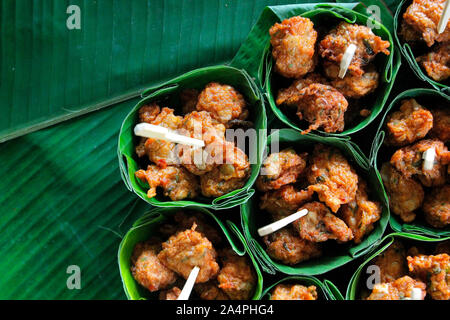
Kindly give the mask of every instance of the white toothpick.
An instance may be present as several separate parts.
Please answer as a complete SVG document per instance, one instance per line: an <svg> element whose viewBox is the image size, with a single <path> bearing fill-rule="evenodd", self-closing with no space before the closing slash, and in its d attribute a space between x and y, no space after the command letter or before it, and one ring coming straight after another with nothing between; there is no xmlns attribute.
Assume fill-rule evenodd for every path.
<svg viewBox="0 0 450 320"><path fill-rule="evenodd" d="M188 145L196 147L204 147L205 145L203 140L196 139L185 136L172 132L167 128L146 123L141 123L136 125L134 129L134 133L138 136L157 139L164 140L185 145Z"/></svg>
<svg viewBox="0 0 450 320"><path fill-rule="evenodd" d="M412 290L411 296L411 300L422 300L422 290L419 288L414 287Z"/></svg>
<svg viewBox="0 0 450 320"><path fill-rule="evenodd" d="M200 270L200 268L196 266L192 270L177 300L188 300L194 286L195 282Z"/></svg>
<svg viewBox="0 0 450 320"><path fill-rule="evenodd" d="M347 48L342 58L340 63L339 78L343 79L345 77L347 70L350 65L357 48L356 45L352 44L350 44Z"/></svg>
<svg viewBox="0 0 450 320"><path fill-rule="evenodd" d="M433 169L435 157L436 157L436 152L434 147L430 148L423 153L422 157L424 160L423 165L423 169L424 171L431 170Z"/></svg>
<svg viewBox="0 0 450 320"><path fill-rule="evenodd" d="M447 24L450 17L450 0L447 0L444 5L444 7L438 26L438 32L439 34L443 33L446 28Z"/></svg>
<svg viewBox="0 0 450 320"><path fill-rule="evenodd" d="M284 218L277 221L259 229L258 230L258 234L262 237L277 231L278 230L299 219L309 213L307 209L303 209L303 210L297 212Z"/></svg>

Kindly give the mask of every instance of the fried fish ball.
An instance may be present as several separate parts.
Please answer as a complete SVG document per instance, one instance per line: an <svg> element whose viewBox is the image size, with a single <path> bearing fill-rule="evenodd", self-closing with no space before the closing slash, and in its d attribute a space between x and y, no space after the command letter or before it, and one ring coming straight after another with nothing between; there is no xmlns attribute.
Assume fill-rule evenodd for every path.
<svg viewBox="0 0 450 320"><path fill-rule="evenodd" d="M266 192L261 198L260 208L269 212L272 216L274 220L279 220L293 213L295 213L300 206L305 203L312 200L313 194L313 190L298 190L292 185L284 185L280 189Z"/></svg>
<svg viewBox="0 0 450 320"><path fill-rule="evenodd" d="M318 194L320 201L324 202L335 214L338 211L341 205L346 204L355 199L356 193L358 186L358 176L354 170L339 150L331 147L319 144L315 147L313 155L310 162L310 166L307 171L307 180L311 185L307 188Z"/></svg>
<svg viewBox="0 0 450 320"><path fill-rule="evenodd" d="M161 168L165 168L168 166L175 166L179 165L180 161L176 147L176 144L169 141L150 138L148 138L145 143L144 148L147 155L150 161L151 161Z"/></svg>
<svg viewBox="0 0 450 320"><path fill-rule="evenodd" d="M153 104L143 106L139 110L139 118L141 122L145 122L150 124L157 125L174 130L180 126L183 119L181 116L174 116L174 110L169 108L165 107L161 109L156 103L151 103Z"/></svg>
<svg viewBox="0 0 450 320"><path fill-rule="evenodd" d="M165 168L160 168L154 165L149 165L146 170L140 170L135 173L135 176L142 181L149 183L149 189L147 193L148 198L152 198L156 196L157 192L157 187L163 187L164 195L168 197L173 201L189 198L194 198L197 196L199 187L197 177L182 167L168 166Z"/></svg>
<svg viewBox="0 0 450 320"><path fill-rule="evenodd" d="M158 255L159 260L166 266L184 278L187 279L190 273L195 266L199 267L200 270L195 283L203 283L216 277L219 271L219 266L216 261L217 253L212 244L209 240L196 231L196 226L195 222L191 229L186 230L170 237L167 241L162 244L162 250Z"/></svg>
<svg viewBox="0 0 450 320"><path fill-rule="evenodd" d="M416 58L417 62L424 68L426 72L433 80L438 81L444 81L450 77L450 42L448 42L438 46L432 51L420 57Z"/></svg>
<svg viewBox="0 0 450 320"><path fill-rule="evenodd" d="M443 228L450 225L450 185L447 184L442 187L437 187L432 189L431 193L427 194L424 201L423 208L425 219L428 223L437 228Z"/></svg>
<svg viewBox="0 0 450 320"><path fill-rule="evenodd" d="M432 130L434 117L430 111L423 107L414 99L403 100L399 111L394 112L388 116L386 125L387 133L386 144L394 146L405 146L425 137L430 130Z"/></svg>
<svg viewBox="0 0 450 320"><path fill-rule="evenodd" d="M358 187L355 199L349 203L342 206L340 213L344 222L345 222L352 231L354 237L353 241L356 243L361 243L363 237L374 229L374 223L380 219L381 215L381 207L380 203L369 200L367 193L367 184L359 177Z"/></svg>
<svg viewBox="0 0 450 320"><path fill-rule="evenodd" d="M257 281L253 266L247 257L238 255L231 249L225 249L220 252L220 256L222 261L222 268L217 276L217 280L219 284L219 288L223 290L232 300L249 300L254 291Z"/></svg>
<svg viewBox="0 0 450 320"><path fill-rule="evenodd" d="M407 23L406 22L405 20L402 20L401 25L400 35L403 37L404 41L409 42L416 42L420 40L421 38L421 33L419 32Z"/></svg>
<svg viewBox="0 0 450 320"><path fill-rule="evenodd" d="M181 293L181 289L178 288L178 287L174 287L168 290L161 291L159 295L159 300L177 300L178 298Z"/></svg>
<svg viewBox="0 0 450 320"><path fill-rule="evenodd" d="M420 289L421 293L420 300L424 300L426 293L426 286L423 282L415 280L408 276L403 276L405 277L400 278L393 282L387 283L380 283L375 285L371 294L366 300L411 300L413 293L413 289Z"/></svg>
<svg viewBox="0 0 450 320"><path fill-rule="evenodd" d="M321 244L301 239L295 231L291 228L284 228L262 238L267 246L266 250L269 256L285 264L291 265L295 265L301 262L322 256Z"/></svg>
<svg viewBox="0 0 450 320"><path fill-rule="evenodd" d="M153 239L149 242L139 243L134 247L131 259L132 264L131 271L133 276L138 283L152 292L167 288L177 280L176 274L168 268L164 266L158 258L157 255L161 248L161 243Z"/></svg>
<svg viewBox="0 0 450 320"><path fill-rule="evenodd" d="M433 127L431 131L431 135L446 143L450 141L450 110L448 109L433 109L435 110L431 110L431 111L433 115Z"/></svg>
<svg viewBox="0 0 450 320"><path fill-rule="evenodd" d="M323 242L329 240L336 240L339 242L346 242L353 239L353 234L351 229L340 219L331 213L329 209L323 204L319 202L313 202L303 205L299 210L308 209L308 214L297 220L292 224L297 231L302 239L315 242Z"/></svg>
<svg viewBox="0 0 450 320"><path fill-rule="evenodd" d="M448 21L446 28L443 33L439 34L437 30L437 26L443 12L445 0L413 0L412 4L408 7L403 15L404 20L416 33L421 34L422 39L424 40L428 47L431 47L435 41L442 42L450 41L450 24Z"/></svg>
<svg viewBox="0 0 450 320"><path fill-rule="evenodd" d="M200 299L205 300L228 300L230 299L224 291L218 287L218 283L214 280L215 281L209 281L205 283L200 283L195 285L194 288L195 292L199 295Z"/></svg>
<svg viewBox="0 0 450 320"><path fill-rule="evenodd" d="M412 257L408 256L407 258L409 271L414 275L418 277L423 281L427 283L427 291L434 300L450 300L450 255L443 253L445 254L431 255L428 256L422 255Z"/></svg>
<svg viewBox="0 0 450 320"><path fill-rule="evenodd" d="M388 49L390 45L389 41L385 41L373 33L371 29L365 26L356 24L350 24L346 22L341 22L336 28L330 31L320 43L319 52L321 57L329 61L339 65L347 48L350 44L354 44L356 46L356 50L352 60L348 68L348 72L358 76L361 76L364 72L363 67L369 64L379 52L389 55L390 53Z"/></svg>
<svg viewBox="0 0 450 320"><path fill-rule="evenodd" d="M391 211L395 214L400 216L401 219L405 222L411 222L415 219L416 215L414 211L422 206L424 195L424 191L422 185L413 179L405 177L388 163L384 163L380 172L384 185L389 196L389 202Z"/></svg>
<svg viewBox="0 0 450 320"><path fill-rule="evenodd" d="M208 84L198 97L198 102L196 108L199 111L208 111L214 119L225 125L230 121L235 119L244 120L249 116L244 97L235 89L231 86L213 82L213 83Z"/></svg>
<svg viewBox="0 0 450 320"><path fill-rule="evenodd" d="M380 283L386 283L393 282L397 279L402 277L406 275L408 270L406 260L406 252L403 244L399 241L395 240L387 249L374 258L372 264L378 266L380 270Z"/></svg>
<svg viewBox="0 0 450 320"><path fill-rule="evenodd" d="M450 153L442 141L433 139L426 139L418 142L411 146L404 147L396 151L392 156L390 161L391 165L403 174L407 179L416 175L423 185L427 187L438 186L445 184L446 176L446 165L450 163ZM434 148L436 153L433 168L430 170L423 170L423 153L430 148Z"/></svg>
<svg viewBox="0 0 450 320"><path fill-rule="evenodd" d="M285 77L290 78L299 78L310 72L314 69L316 62L314 55L315 51L315 46L317 38L317 33L314 29L314 23L309 19L296 16L285 20L281 23L277 23L270 28L269 32L271 37L272 55L275 61L275 71Z"/></svg>
<svg viewBox="0 0 450 320"><path fill-rule="evenodd" d="M199 91L195 89L186 89L181 92L180 96L182 107L183 114L187 115L188 114L194 111L196 111L196 106L198 101Z"/></svg>
<svg viewBox="0 0 450 320"><path fill-rule="evenodd" d="M283 186L291 183L295 183L300 174L302 173L306 166L307 157L307 153L303 153L299 155L291 148L287 148L278 153L271 153L264 162L261 173L256 182L256 185L259 191L266 192L266 191L279 189Z"/></svg>
<svg viewBox="0 0 450 320"><path fill-rule="evenodd" d="M317 296L317 291L315 286L311 286L307 287L302 285L294 284L278 284L274 289L271 294L271 300L317 300L318 294Z"/></svg>
<svg viewBox="0 0 450 320"><path fill-rule="evenodd" d="M288 88L282 89L278 92L278 95L276 100L276 104L279 105L285 104L288 105L295 105L298 100L299 93L301 90L314 83L324 84L328 84L326 79L318 73L311 73L304 78L296 80Z"/></svg>

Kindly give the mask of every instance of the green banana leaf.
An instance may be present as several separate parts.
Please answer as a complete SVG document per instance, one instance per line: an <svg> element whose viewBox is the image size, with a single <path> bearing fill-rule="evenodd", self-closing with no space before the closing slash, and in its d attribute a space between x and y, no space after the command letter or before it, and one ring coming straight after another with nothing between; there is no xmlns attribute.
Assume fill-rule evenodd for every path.
<svg viewBox="0 0 450 320"><path fill-rule="evenodd" d="M217 210L231 208L244 202L255 193L251 188L257 177L261 164L266 138L267 122L264 103L254 82L246 72L229 66L214 66L195 70L178 77L159 86L146 90L143 94L144 98L132 109L123 122L119 136L118 151L119 163L123 180L129 190L134 192L142 199L152 205L160 207L177 207L198 206ZM249 146L256 162L251 165L252 172L250 177L243 188L231 192L215 199L200 197L194 201L169 201L160 194L150 200L147 196L148 184L142 182L135 177L135 172L140 169L135 152L135 148L138 139L134 136L133 129L137 122L137 115L140 107L150 102L158 99L169 98L170 103L175 107L176 114L180 114L181 107L177 98L182 90L188 88L202 89L208 83L213 81L230 84L243 94L249 104L249 120L253 122L258 134L257 144Z"/></svg>
<svg viewBox="0 0 450 320"><path fill-rule="evenodd" d="M363 273L364 267L377 256L383 252L393 243L395 239L399 238L411 241L434 243L442 241L449 240L450 237L439 239L431 238L423 236L399 232L397 233L392 233L387 235L381 240L379 242L375 248L365 256L365 260L358 268L353 275L348 285L346 295L346 300L360 300L360 290L362 286L362 282L364 278Z"/></svg>
<svg viewBox="0 0 450 320"><path fill-rule="evenodd" d="M383 25L372 19L373 24L379 27L373 29L374 33L386 40L390 41L390 45L391 54L387 57L383 55L378 56L375 61L378 70L383 70L379 87L374 95L374 99L367 102L371 105L371 114L354 127L348 128L343 133L326 133L321 131L317 131L320 135L333 136L347 136L353 133L360 131L373 121L381 112L386 102L401 64L400 56L395 48L390 31ZM295 10L291 7L287 6L275 7L269 7L277 17L276 23L294 15L299 15L309 18L317 25L333 22L345 21L349 23L353 23L366 24L369 18L365 15L367 10L362 6L357 6L352 10L347 8L350 4L341 4L337 5L327 4L319 4L312 10L305 12L302 5L294 6ZM265 65L264 74L265 79L263 84L269 104L274 114L286 125L299 131L302 131L296 123L296 119L292 119L286 114L276 105L275 100L276 93L279 88L277 84L279 81L273 77L272 67L273 63L270 47L270 40L268 36L268 29L266 29L267 37L262 55L263 64ZM309 5L306 9L310 9Z"/></svg>
<svg viewBox="0 0 450 320"><path fill-rule="evenodd" d="M419 79L429 84L434 88L447 94L450 94L448 83L448 81L442 82L438 82L430 78L418 64L415 58L420 55L406 42L403 42L399 35L400 30L400 26L403 14L411 2L411 0L402 0L397 8L394 18L394 26L396 43L407 63Z"/></svg>
<svg viewBox="0 0 450 320"><path fill-rule="evenodd" d="M124 290L127 297L131 300L154 300L158 298L158 293L152 293L137 283L133 277L130 269L131 255L136 244L147 240L154 235L158 233L158 227L163 223L168 220L170 216L175 214L180 209L174 208L154 208L145 214L133 224L132 228L127 232L119 246L118 255L118 262ZM209 218L213 226L217 224L219 229L223 232L231 247L238 255L243 256L247 254L252 262L258 279L258 282L252 299L255 300L259 299L262 290L263 278L258 266L247 247L243 237L237 228L231 221L227 221L229 228L206 209L198 207L190 209L200 212Z"/></svg>
<svg viewBox="0 0 450 320"><path fill-rule="evenodd" d="M327 282L326 284L315 277L311 276L290 276L282 279L270 285L264 289L261 296L261 300L270 300L272 291L274 287L281 283L298 284L306 286L316 286L318 295L318 300L343 300L343 298L339 291L330 281L326 280ZM330 287L334 289L330 290Z"/></svg>
<svg viewBox="0 0 450 320"><path fill-rule="evenodd" d="M450 97L443 93L432 89L417 88L415 89L411 89L403 92L393 99L391 103L387 108L380 123L376 137L373 142L370 157L370 162L377 172L383 163L389 160L392 155L398 148L389 147L383 144L385 135L384 127L388 114L398 109L401 102L405 99L412 98L416 99L426 107L436 105L440 106L445 105L450 106ZM404 232L439 238L450 236L450 227L439 229L431 226L419 218L410 223L404 223L396 214L390 214L390 225L393 230L397 232Z"/></svg>
<svg viewBox="0 0 450 320"><path fill-rule="evenodd" d="M323 256L319 258L300 263L294 266L289 266L278 262L270 258L264 249L265 247L257 233L257 229L263 225L265 219L261 217L258 201L255 196L249 199L248 202L241 205L241 221L244 234L250 247L263 270L268 273L273 274L277 271L287 274L294 275L319 275L341 266L364 254L381 238L389 221L388 200L379 176L374 169L369 164L368 160L352 142L332 137L323 137L303 135L292 129L283 129L274 133L268 137L268 149L273 140L279 139L280 143L280 151L285 146L297 147L299 151L303 148L309 148L313 145L319 143L333 146L339 149L349 161L361 177L362 176L366 181L371 191L371 198L379 202L382 206L382 214L373 231L358 245L350 244L337 245L333 252L328 252Z"/></svg>

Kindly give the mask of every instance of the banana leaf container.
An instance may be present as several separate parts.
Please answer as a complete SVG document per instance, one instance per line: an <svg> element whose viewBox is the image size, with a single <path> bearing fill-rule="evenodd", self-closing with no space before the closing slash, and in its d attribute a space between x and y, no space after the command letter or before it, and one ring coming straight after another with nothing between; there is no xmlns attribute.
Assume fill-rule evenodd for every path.
<svg viewBox="0 0 450 320"><path fill-rule="evenodd" d="M330 241L323 243L330 248L322 257L303 262L293 266L283 264L272 259L265 251L265 246L257 233L257 229L271 222L259 208L258 200L259 194L257 194L241 206L241 219L244 235L250 247L262 268L266 272L272 274L276 272L292 275L319 275L339 267L366 253L382 236L389 221L388 200L379 175L375 169L369 165L369 161L355 144L348 140L331 137L304 135L294 129L281 129L268 137L268 150L270 155L270 146L273 140L279 139L279 151L288 146L300 151L311 149L314 145L319 143L331 146L340 150L355 170L368 184L370 199L378 201L382 207L382 212L380 220L376 222L374 230L364 238L362 242L356 245L352 242L338 245Z"/></svg>
<svg viewBox="0 0 450 320"><path fill-rule="evenodd" d="M403 18L403 14L406 10L408 6L412 3L412 0L402 0L399 4L395 13L394 20L394 31L396 43L404 58L411 69L419 79L430 85L435 89L443 92L446 94L450 94L449 88L449 84L448 80L442 82L438 82L429 77L420 66L416 60L417 57L425 53L431 49L429 47L428 50L421 50L421 48L412 48L410 44L409 44L403 40L400 34L401 28L401 23Z"/></svg>
<svg viewBox="0 0 450 320"><path fill-rule="evenodd" d="M351 279L347 288L346 296L346 300L357 300L361 299L361 293L365 288L364 284L363 282L367 279L364 275L370 263L375 257L379 255L383 252L396 240L401 240L402 242L406 242L414 244L429 245L436 245L442 241L449 240L450 237L445 238L441 239L437 239L419 235L405 233L399 232L401 233L392 233L387 235L382 239L379 242L376 247L372 248L374 249L366 255L364 261L358 268L353 275Z"/></svg>
<svg viewBox="0 0 450 320"><path fill-rule="evenodd" d="M118 252L118 260L119 268L124 290L126 295L129 300L153 300L158 299L158 293L152 293L145 288L139 285L133 277L130 270L131 264L131 256L134 248L137 243L147 240L158 232L158 227L181 209L178 208L153 208L136 221L125 235L120 244ZM247 255L253 264L257 279L257 284L253 295L252 300L258 300L261 295L263 283L262 275L258 265L247 245L242 234L234 223L230 221L224 223L208 210L204 208L198 207L192 208L188 210L198 212L204 215L211 226L215 227L223 232L225 242L228 242L231 247L238 255L242 256Z"/></svg>
<svg viewBox="0 0 450 320"><path fill-rule="evenodd" d="M389 161L392 154L401 147L389 147L384 144L385 136L385 123L388 115L393 112L399 109L401 102L406 99L414 98L425 107L441 106L445 105L450 108L450 97L443 93L432 89L417 88L405 91L395 97L387 108L378 129L377 135L372 145L370 160L371 164L377 171L381 167L382 163ZM420 210L417 210L418 216L413 222L405 223L395 214L390 214L390 226L394 231L421 235L435 238L446 237L450 236L450 227L438 229L433 227L424 221L421 217Z"/></svg>
<svg viewBox="0 0 450 320"><path fill-rule="evenodd" d="M307 287L312 285L317 288L318 298L317 300L344 300L344 298L338 289L331 281L327 280L321 281L313 276L289 276L282 279L270 285L264 289L261 296L261 300L270 300L272 290L279 284L285 283L292 284L299 284Z"/></svg>
<svg viewBox="0 0 450 320"><path fill-rule="evenodd" d="M293 118L284 113L275 103L275 98L283 80L273 72L273 62L271 50L269 30L272 25L285 19L298 15L311 19L316 26L326 25L330 28L341 21L366 25L370 21L374 25L373 32L385 40L389 40L391 54L388 56L380 55L376 57L375 64L380 73L380 84L374 96L368 102L367 108L371 110L370 115L355 125L346 129L341 133L327 133L320 131L313 131L320 135L333 136L346 136L361 130L374 120L382 111L392 87L400 65L400 54L395 50L393 39L389 30L383 25L365 15L367 10L363 5L356 3L320 3L318 4L302 4L267 7L263 12L255 26L235 57L236 64L240 65L257 78L260 86L264 92L274 116L285 125L301 132L302 130L297 123L299 118ZM389 14L383 13L383 19L390 23L392 18ZM287 83L281 87L288 87Z"/></svg>
<svg viewBox="0 0 450 320"><path fill-rule="evenodd" d="M142 98L126 117L122 124L119 136L118 149L118 158L122 179L129 190L135 193L143 200L156 207L180 207L197 206L217 210L230 208L245 202L254 192L252 186L256 179L259 172L266 139L267 119L263 99L253 80L246 71L229 66L213 66L194 70L156 87L148 89L142 94ZM243 188L236 190L217 198L207 198L200 196L193 200L173 201L159 194L153 198L147 198L148 184L141 181L135 177L135 172L140 169L135 150L138 140L134 135L133 129L138 122L138 110L143 106L153 101L160 101L165 100L169 102L171 107L175 109L175 114L182 115L179 97L180 92L185 89L195 89L202 90L209 82L219 82L233 86L244 96L248 104L249 112L249 120L253 122L256 133L256 143L248 145L247 155L251 154L251 175Z"/></svg>

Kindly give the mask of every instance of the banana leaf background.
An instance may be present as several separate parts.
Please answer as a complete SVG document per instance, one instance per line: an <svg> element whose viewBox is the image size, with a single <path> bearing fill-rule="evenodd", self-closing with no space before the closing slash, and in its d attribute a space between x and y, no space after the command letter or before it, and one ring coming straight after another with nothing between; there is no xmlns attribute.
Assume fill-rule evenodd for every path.
<svg viewBox="0 0 450 320"><path fill-rule="evenodd" d="M122 121L137 102L144 88L153 87L187 71L206 66L229 63L235 55L265 6L307 2L298 0L230 0L212 1L208 0L180 1L60 0L47 1L3 0L0 4L0 139L0 214L0 248L2 255L0 262L0 299L125 299L117 263L117 249L123 237L134 222L149 206L127 190L122 181L116 154L117 139ZM68 5L78 5L81 11L81 30L69 30L66 25ZM76 264L81 268L81 290L67 289L67 267ZM379 4L382 8L383 23L387 26L388 11L395 12L396 1L365 0L363 5ZM352 274L355 264L327 274L327 278L338 279L340 290L349 282L340 273ZM374 132L375 125L354 138L367 154L367 136Z"/></svg>

